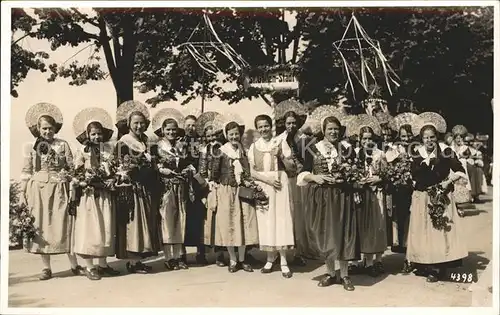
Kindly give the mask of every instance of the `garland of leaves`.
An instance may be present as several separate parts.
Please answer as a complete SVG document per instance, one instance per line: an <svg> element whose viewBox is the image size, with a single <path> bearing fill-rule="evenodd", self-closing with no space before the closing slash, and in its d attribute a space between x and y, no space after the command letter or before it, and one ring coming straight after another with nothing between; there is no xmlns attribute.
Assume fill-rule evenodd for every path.
<svg viewBox="0 0 500 315"><path fill-rule="evenodd" d="M428 212L432 222L433 227L438 230L450 231L451 227L449 224L451 220L446 214L446 210L450 203L450 198L448 197L449 189L445 189L439 184L431 186L427 190L428 194L430 198L428 206Z"/></svg>

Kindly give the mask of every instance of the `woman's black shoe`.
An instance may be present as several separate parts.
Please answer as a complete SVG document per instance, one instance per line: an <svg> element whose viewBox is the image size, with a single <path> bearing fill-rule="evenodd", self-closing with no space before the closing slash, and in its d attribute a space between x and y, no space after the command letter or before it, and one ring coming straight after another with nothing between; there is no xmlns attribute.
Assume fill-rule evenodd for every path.
<svg viewBox="0 0 500 315"><path fill-rule="evenodd" d="M85 273L84 268L79 265L78 264L75 268L71 268L71 273L72 271L73 275L77 276L78 275L84 275Z"/></svg>
<svg viewBox="0 0 500 315"><path fill-rule="evenodd" d="M39 277L39 280L44 281L44 280L48 280L52 278L52 273L50 269L46 268L42 270L42 272Z"/></svg>
<svg viewBox="0 0 500 315"><path fill-rule="evenodd" d="M329 274L325 274L318 283L317 285L320 287L327 287L332 285L336 283L336 277L332 276Z"/></svg>
<svg viewBox="0 0 500 315"><path fill-rule="evenodd" d="M101 275L99 275L97 268L93 268L89 270L86 268L85 267L84 272L86 277L90 280L101 280Z"/></svg>
<svg viewBox="0 0 500 315"><path fill-rule="evenodd" d="M146 274L151 272L153 267L147 266L140 261L132 265L130 262L127 262L126 267L129 272L129 273L133 273Z"/></svg>
<svg viewBox="0 0 500 315"><path fill-rule="evenodd" d="M228 270L230 273L234 273L241 269L240 263L236 263L232 264L230 263L229 267L228 265Z"/></svg>
<svg viewBox="0 0 500 315"><path fill-rule="evenodd" d="M225 267L226 265L224 261L222 260L216 260L216 265L219 267Z"/></svg>
<svg viewBox="0 0 500 315"><path fill-rule="evenodd" d="M438 277L436 273L430 273L427 277L426 281L430 283L434 283L439 281Z"/></svg>
<svg viewBox="0 0 500 315"><path fill-rule="evenodd" d="M177 264L179 269L183 269L185 270L189 269L188 265L186 263L183 259L181 259L177 261Z"/></svg>
<svg viewBox="0 0 500 315"><path fill-rule="evenodd" d="M375 262L374 265L375 270L380 274L378 275L384 274L385 272L385 270L383 266L382 262Z"/></svg>
<svg viewBox="0 0 500 315"><path fill-rule="evenodd" d="M366 272L369 276L374 277L374 278L379 276L380 275L378 270L372 265L373 266L366 267Z"/></svg>
<svg viewBox="0 0 500 315"><path fill-rule="evenodd" d="M293 275L292 271L288 270L290 271L284 272L282 270L282 275L283 277L289 279L287 278L291 278Z"/></svg>
<svg viewBox="0 0 500 315"><path fill-rule="evenodd" d="M262 272L260 273L267 274L268 274L272 272L273 270L273 266L275 265L271 266L271 268L265 268L265 267L260 270Z"/></svg>
<svg viewBox="0 0 500 315"><path fill-rule="evenodd" d="M209 264L206 258L205 254L197 254L196 257L196 262L198 265L205 266Z"/></svg>
<svg viewBox="0 0 500 315"><path fill-rule="evenodd" d="M293 265L303 267L307 265L307 261L304 258L304 257L297 255L296 257L295 255L292 263Z"/></svg>
<svg viewBox="0 0 500 315"><path fill-rule="evenodd" d="M120 274L120 271L114 269L108 265L105 267L98 266L97 269L98 273L102 276L105 275L112 276L116 276Z"/></svg>
<svg viewBox="0 0 500 315"><path fill-rule="evenodd" d="M411 263L407 260L406 261L405 259L404 264L402 271L403 274L408 274L412 272L414 268L413 267Z"/></svg>
<svg viewBox="0 0 500 315"><path fill-rule="evenodd" d="M169 260L164 262L164 265L167 270L179 270L179 268L175 259L171 259Z"/></svg>
<svg viewBox="0 0 500 315"><path fill-rule="evenodd" d="M245 262L242 262L241 265L242 269L247 272L252 272L254 271L251 265Z"/></svg>
<svg viewBox="0 0 500 315"><path fill-rule="evenodd" d="M344 289L348 291L354 291L355 289L354 285L353 285L351 280L350 277L346 276L342 278L342 284Z"/></svg>

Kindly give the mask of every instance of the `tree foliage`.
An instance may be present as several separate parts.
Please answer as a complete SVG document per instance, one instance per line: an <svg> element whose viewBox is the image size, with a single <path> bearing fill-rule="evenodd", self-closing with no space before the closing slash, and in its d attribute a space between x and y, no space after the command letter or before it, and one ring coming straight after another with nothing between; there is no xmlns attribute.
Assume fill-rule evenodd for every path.
<svg viewBox="0 0 500 315"><path fill-rule="evenodd" d="M18 93L16 89L25 78L30 70L46 71L46 66L44 61L48 58L48 54L45 52L34 52L22 46L24 39L34 35L33 30L37 23L35 19L27 14L23 9L13 9L12 12L11 26L12 32L11 55L11 94L13 97L17 97ZM14 37L14 33L18 33L18 37Z"/></svg>
<svg viewBox="0 0 500 315"><path fill-rule="evenodd" d="M443 113L451 124L471 122L471 129L492 131L492 120L485 123L480 116L491 115L490 101L493 87L493 7L447 8L382 8L300 9L295 16L295 25L292 29L284 20L282 10L268 10L262 15L262 10L243 8L211 8L209 14L215 30L221 40L231 45L250 65L252 70L279 64L296 64L300 83L300 99L304 101L318 100L318 104L334 104L341 97L350 95L344 88L345 78L338 55L331 43L340 39L353 11L370 37L378 41L390 64L400 76L402 85L392 97L382 93L390 102L391 108L395 111L395 101L401 98L413 100L419 111L434 110ZM218 78L203 71L186 51L179 51L177 47L188 40L202 20L203 10L157 9L106 9L94 8L92 14L85 14L74 8L66 9L35 9L35 16L31 17L21 10L13 12L13 31L49 41L53 50L63 46L76 46L75 55L84 50L94 50L86 63L78 63L71 58L63 64L49 64L50 82L61 76L68 79L71 85L82 85L91 80L112 79L117 94L117 104L133 98L134 85L143 93L155 94L147 102L153 105L184 96L187 103L202 93L208 98L216 97L233 103L245 98L257 97L270 92L256 88L227 90L216 80L222 77L224 82L237 82L241 75L223 55L217 55L217 65L223 72ZM45 71L43 60L47 55L41 52L33 53L16 46L19 42L13 42L13 90L31 69ZM210 39L202 27L191 37L191 41L206 41ZM273 94L275 102L292 96L291 92ZM107 69L101 68L100 51L104 57ZM286 48L292 48L292 53L287 60L285 53ZM299 53L300 45L304 45L303 54Z"/></svg>
<svg viewBox="0 0 500 315"><path fill-rule="evenodd" d="M334 40L340 39L353 12L372 39L378 40L389 63L396 71L401 79L401 86L392 98L387 96L394 111L397 99L403 98L412 100L419 111L431 110L441 112L447 119L450 124L462 123L468 125L474 130L492 131L492 119L485 123L483 116L491 116L490 100L493 94L493 7L469 7L447 8L346 8L324 11L310 11L304 22L304 39L308 41L308 46L301 61L301 81L304 85L301 96L305 100L315 98L320 94L324 103L334 99L343 91L345 79L337 65L339 56L331 45ZM314 79L320 76L326 79Z"/></svg>

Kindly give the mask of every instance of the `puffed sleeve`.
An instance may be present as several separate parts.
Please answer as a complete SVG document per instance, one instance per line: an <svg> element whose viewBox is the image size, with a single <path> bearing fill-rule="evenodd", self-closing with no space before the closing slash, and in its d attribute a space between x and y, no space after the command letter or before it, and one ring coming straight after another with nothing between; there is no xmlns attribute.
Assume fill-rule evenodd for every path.
<svg viewBox="0 0 500 315"><path fill-rule="evenodd" d="M33 174L34 165L33 164L34 154L36 154L34 150L30 148L30 149L29 153L24 155L23 161L23 165L20 178L21 181L28 181L31 177Z"/></svg>
<svg viewBox="0 0 500 315"><path fill-rule="evenodd" d="M448 157L450 165L450 170L455 174L463 178L468 179L468 177L465 172L465 170L462 164L455 155L450 148L446 148L443 153L444 156Z"/></svg>
<svg viewBox="0 0 500 315"><path fill-rule="evenodd" d="M397 147L390 147L385 154L386 159L388 163L392 163L394 161L399 157L400 153Z"/></svg>
<svg viewBox="0 0 500 315"><path fill-rule="evenodd" d="M304 162L302 167L302 171L298 174L297 179L297 186L307 186L308 182L305 179L305 177L311 174L312 174L313 169L314 157L313 153L309 150L305 150L304 153Z"/></svg>
<svg viewBox="0 0 500 315"><path fill-rule="evenodd" d="M81 148L77 150L75 154L74 165L74 169L77 170L85 166L85 159L83 151L83 148Z"/></svg>
<svg viewBox="0 0 500 315"><path fill-rule="evenodd" d="M247 155L250 168L253 169L255 168L254 151L254 143L252 143L249 148Z"/></svg>

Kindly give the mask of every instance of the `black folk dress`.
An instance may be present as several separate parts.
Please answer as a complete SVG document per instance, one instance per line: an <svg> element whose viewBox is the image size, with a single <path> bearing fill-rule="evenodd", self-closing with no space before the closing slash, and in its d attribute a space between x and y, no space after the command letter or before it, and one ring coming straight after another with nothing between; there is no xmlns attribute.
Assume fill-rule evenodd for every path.
<svg viewBox="0 0 500 315"><path fill-rule="evenodd" d="M345 141L340 146L341 153L332 145L324 140L310 147L310 152L306 154L302 173L298 177L298 185L304 186L303 209L305 231L304 235L307 239L308 249L307 255L313 258L327 260L358 260L360 256L359 241L357 229L357 219L352 187L344 184L328 184L306 183L303 178L308 174L320 175L329 173L329 161L333 155L336 160L341 155L345 157L354 159L356 151Z"/></svg>

